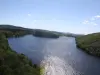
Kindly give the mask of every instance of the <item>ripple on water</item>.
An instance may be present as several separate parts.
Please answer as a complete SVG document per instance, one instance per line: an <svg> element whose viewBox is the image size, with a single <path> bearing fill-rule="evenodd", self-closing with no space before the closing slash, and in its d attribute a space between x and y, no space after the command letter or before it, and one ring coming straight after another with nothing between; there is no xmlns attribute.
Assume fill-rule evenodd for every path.
<svg viewBox="0 0 100 75"><path fill-rule="evenodd" d="M41 64L43 67L44 65L44 70L43 75L83 75L73 69L69 64L65 63L65 61L64 60L59 58L60 57L54 56L49 56L44 58L46 59L42 61Z"/></svg>

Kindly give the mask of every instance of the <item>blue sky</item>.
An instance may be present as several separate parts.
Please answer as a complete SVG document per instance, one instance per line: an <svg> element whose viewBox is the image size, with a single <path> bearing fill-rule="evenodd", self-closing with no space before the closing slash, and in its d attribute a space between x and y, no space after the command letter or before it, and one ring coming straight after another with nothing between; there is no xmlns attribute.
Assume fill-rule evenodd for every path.
<svg viewBox="0 0 100 75"><path fill-rule="evenodd" d="M100 32L100 0L0 0L0 24L9 24L19 26L30 28L34 28L50 30L56 31L67 32L87 34L89 33Z"/></svg>

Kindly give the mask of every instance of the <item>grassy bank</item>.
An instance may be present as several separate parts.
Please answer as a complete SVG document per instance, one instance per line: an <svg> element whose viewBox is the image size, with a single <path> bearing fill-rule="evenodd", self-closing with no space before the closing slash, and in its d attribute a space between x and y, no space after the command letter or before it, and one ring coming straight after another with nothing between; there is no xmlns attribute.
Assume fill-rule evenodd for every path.
<svg viewBox="0 0 100 75"><path fill-rule="evenodd" d="M100 33L93 33L95 34L91 34L80 37L77 37L76 40L77 47L81 48L83 50L92 55L99 56L100 56Z"/></svg>

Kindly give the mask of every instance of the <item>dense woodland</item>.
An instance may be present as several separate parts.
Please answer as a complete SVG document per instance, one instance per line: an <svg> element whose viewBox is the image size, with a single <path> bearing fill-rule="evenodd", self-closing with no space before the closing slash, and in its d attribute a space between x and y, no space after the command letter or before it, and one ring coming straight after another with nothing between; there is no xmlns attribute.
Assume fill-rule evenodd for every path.
<svg viewBox="0 0 100 75"><path fill-rule="evenodd" d="M34 36L40 37L53 38L59 38L61 36L73 37L82 36L82 34L77 34L69 33L59 32L46 30L36 29L31 29L20 27L9 25L0 25L0 32L2 29L2 31L6 30L8 33L8 31L11 32L11 37L13 33L17 33L12 36L19 36L17 35L21 36L19 35L32 34ZM9 36L10 36L10 35L9 34Z"/></svg>
<svg viewBox="0 0 100 75"><path fill-rule="evenodd" d="M91 34L80 37L77 37L76 40L77 47L78 47L90 54L98 56L100 56L100 33L93 33L95 34Z"/></svg>
<svg viewBox="0 0 100 75"><path fill-rule="evenodd" d="M11 37L9 36L13 37L23 36L29 34L33 35L34 36L41 37L54 38L59 38L60 35L56 34L58 33L54 33L51 31L44 30L36 29L31 29L19 27L14 26L10 25L0 25L0 33L1 31L3 33L4 31L4 35L5 33L7 37ZM9 34L6 33L10 32L9 33ZM13 35L14 36L12 36L12 35Z"/></svg>
<svg viewBox="0 0 100 75"><path fill-rule="evenodd" d="M9 46L7 38L12 37L18 37L23 36L28 34L29 36L29 34L33 35L34 34L33 30L25 28L19 27L8 25L0 25L0 75L39 75L41 74L41 70L42 70L39 66L39 65L37 66L36 64L32 64L31 60L30 60L23 54L19 54L12 50Z"/></svg>
<svg viewBox="0 0 100 75"><path fill-rule="evenodd" d="M13 32L9 30L0 30L0 75L40 75L40 67L36 66L38 65L32 64L31 60L30 60L23 54L18 54L14 51L10 49L12 48L9 47L7 38L12 36L16 37L17 36L28 34L24 32L26 31L19 31Z"/></svg>

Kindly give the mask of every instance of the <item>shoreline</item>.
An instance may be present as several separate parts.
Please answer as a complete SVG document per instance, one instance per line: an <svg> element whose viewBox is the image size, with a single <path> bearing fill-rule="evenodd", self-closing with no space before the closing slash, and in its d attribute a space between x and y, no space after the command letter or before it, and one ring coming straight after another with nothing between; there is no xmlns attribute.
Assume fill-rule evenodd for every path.
<svg viewBox="0 0 100 75"><path fill-rule="evenodd" d="M86 53L92 56L99 57L100 57L100 54L97 49L99 47L91 46L90 46L86 44L87 45L83 44L83 42L82 43L80 39L81 38L82 38L82 40L84 39L81 37L79 37L79 38L75 38L76 43L76 47L80 49ZM84 42L85 43L85 40Z"/></svg>
<svg viewBox="0 0 100 75"><path fill-rule="evenodd" d="M1 64L0 69L1 67L0 74L3 75L1 74L10 75L10 74L17 75L15 74L20 75L20 74L23 75L25 74L23 73L27 74L34 75L32 74L41 75L40 71L41 69L42 68L38 66L40 65L33 64L31 60L26 56L24 54L20 54L10 48L10 46L9 46L7 38L8 38L8 35L10 35L10 37L14 37L12 36L16 37L13 35L17 35L15 34L14 34L11 36L12 35L8 32L9 33L5 32L0 32L0 66Z"/></svg>

